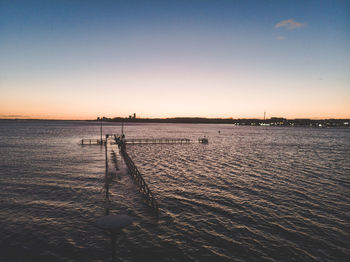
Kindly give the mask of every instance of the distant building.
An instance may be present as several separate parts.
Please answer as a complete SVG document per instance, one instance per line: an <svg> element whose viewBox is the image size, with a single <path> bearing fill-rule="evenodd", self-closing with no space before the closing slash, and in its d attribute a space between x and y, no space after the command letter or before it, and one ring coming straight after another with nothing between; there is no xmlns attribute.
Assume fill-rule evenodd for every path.
<svg viewBox="0 0 350 262"><path fill-rule="evenodd" d="M128 116L129 119L136 119L136 113L132 113L134 114Z"/></svg>

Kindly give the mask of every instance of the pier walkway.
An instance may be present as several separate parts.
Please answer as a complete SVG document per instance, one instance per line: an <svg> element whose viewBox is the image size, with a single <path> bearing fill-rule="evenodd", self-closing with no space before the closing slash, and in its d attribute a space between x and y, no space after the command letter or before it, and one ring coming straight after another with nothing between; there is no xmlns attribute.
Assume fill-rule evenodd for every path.
<svg viewBox="0 0 350 262"><path fill-rule="evenodd" d="M191 142L191 140L186 138L172 138L154 139L149 139L143 138L139 139L137 138L134 138L130 139L125 139L125 143L128 144L187 144Z"/></svg>

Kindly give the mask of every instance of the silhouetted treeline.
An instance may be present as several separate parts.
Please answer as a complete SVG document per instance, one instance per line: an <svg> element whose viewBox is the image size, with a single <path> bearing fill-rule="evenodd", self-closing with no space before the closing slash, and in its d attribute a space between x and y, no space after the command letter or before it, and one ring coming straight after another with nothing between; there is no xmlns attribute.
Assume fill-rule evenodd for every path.
<svg viewBox="0 0 350 262"><path fill-rule="evenodd" d="M161 123L211 123L216 124L214 123L233 124L232 119L211 118L196 118L198 117L190 118L181 117L171 118L123 118L119 117L111 118L101 117L103 118L97 118L97 121L102 120L102 121L115 122L140 122Z"/></svg>
<svg viewBox="0 0 350 262"><path fill-rule="evenodd" d="M305 119L289 119L278 117L273 117L269 119L264 120L260 119L243 119L221 118L210 118L188 117L164 118L124 118L120 117L110 118L103 117L101 118L97 118L97 121L118 122L138 122L161 123L189 123L226 124L257 126L300 126L323 127L337 127L341 126L348 127L350 122L350 119L325 119L321 120Z"/></svg>

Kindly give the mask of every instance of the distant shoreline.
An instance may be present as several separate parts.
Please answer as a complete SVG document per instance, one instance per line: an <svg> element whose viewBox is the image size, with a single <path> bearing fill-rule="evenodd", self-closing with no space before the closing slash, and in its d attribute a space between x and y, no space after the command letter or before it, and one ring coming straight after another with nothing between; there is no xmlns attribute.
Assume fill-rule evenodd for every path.
<svg viewBox="0 0 350 262"><path fill-rule="evenodd" d="M240 126L300 126L323 127L349 127L350 119L291 119L273 117L269 119L265 119L244 118L240 119L222 118L199 118L195 117L191 118L180 117L172 118L125 118L118 117L114 118L108 118L104 117L102 118L98 118L94 120L74 120L52 119L20 119L22 118L14 119L0 119L2 121L49 121L92 122L101 122L134 123L168 123L209 124L230 124Z"/></svg>

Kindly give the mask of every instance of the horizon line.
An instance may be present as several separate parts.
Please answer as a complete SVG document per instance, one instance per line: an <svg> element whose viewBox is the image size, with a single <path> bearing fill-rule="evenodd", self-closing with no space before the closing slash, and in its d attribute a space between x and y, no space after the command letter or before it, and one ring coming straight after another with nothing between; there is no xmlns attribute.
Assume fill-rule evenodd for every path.
<svg viewBox="0 0 350 262"><path fill-rule="evenodd" d="M111 120L116 119L135 120L156 120L179 119L197 119L220 120L245 120L243 119L250 120L262 120L263 122L264 118L258 117L242 117L238 118L228 117L176 117L142 117L138 118L120 117L106 117L102 116L101 119L106 119ZM10 117L4 118L0 116L0 120L29 120L52 121L98 121L99 116L94 118L88 119L66 118L32 118L18 117L14 118ZM350 118L350 117L340 118L329 117L323 118L312 118L304 117L292 118L288 118L280 116L276 117L277 116L272 116L274 117L267 118L264 120L268 120L274 118L282 118L288 120L298 120L302 119L313 120L349 120Z"/></svg>

